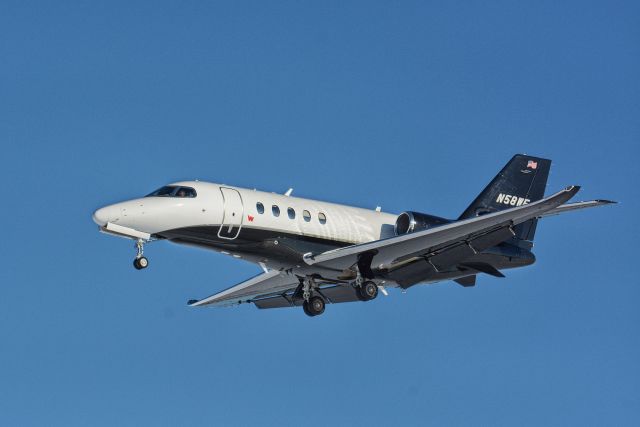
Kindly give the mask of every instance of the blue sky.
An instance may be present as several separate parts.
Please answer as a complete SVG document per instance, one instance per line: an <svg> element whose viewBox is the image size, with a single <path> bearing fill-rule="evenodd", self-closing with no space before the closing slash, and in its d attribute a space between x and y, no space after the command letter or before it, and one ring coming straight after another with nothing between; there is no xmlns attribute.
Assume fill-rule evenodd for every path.
<svg viewBox="0 0 640 427"><path fill-rule="evenodd" d="M637 263L640 114L640 9L636 2L299 2L2 2L0 6L0 174L10 194L3 199L0 286L0 425L327 425L603 425L637 425L640 421L639 285ZM367 303L329 306L322 317L309 319L300 310L188 309L187 299L205 296L256 274L256 267L206 251L159 242L147 247L151 268L141 272L132 269L133 245L98 233L89 216L96 207L145 194L167 182L194 178L281 192L293 186L295 195L397 212L413 210L453 217L459 214L501 167L517 151L554 159L548 193L573 183L584 186L576 199L609 198L622 204L543 220L536 236L537 265L508 273L505 280L482 276L475 288L465 289L452 283L418 287Z"/></svg>

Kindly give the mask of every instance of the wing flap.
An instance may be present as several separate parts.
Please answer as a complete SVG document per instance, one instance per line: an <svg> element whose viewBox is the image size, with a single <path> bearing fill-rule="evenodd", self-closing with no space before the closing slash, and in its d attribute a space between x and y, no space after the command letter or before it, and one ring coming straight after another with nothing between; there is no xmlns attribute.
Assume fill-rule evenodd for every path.
<svg viewBox="0 0 640 427"><path fill-rule="evenodd" d="M512 237L514 233L511 227L503 227L489 233L470 239L466 242L458 243L454 246L439 253L429 258L429 260L438 270L442 270L459 263L488 248L496 245Z"/></svg>
<svg viewBox="0 0 640 427"><path fill-rule="evenodd" d="M348 302L359 301L355 289L350 285L339 285L321 289L320 293L328 299L332 303L341 303Z"/></svg>
<svg viewBox="0 0 640 427"><path fill-rule="evenodd" d="M297 306L297 305L287 298L281 295L269 297L253 301L256 306L260 309L280 308Z"/></svg>
<svg viewBox="0 0 640 427"><path fill-rule="evenodd" d="M512 237L513 233L510 227L503 227L464 242L455 244L448 247L441 248L426 255L421 257L414 258L408 263L404 263L390 270L389 278L395 281L403 287L409 287L436 275L440 272L447 271L470 258L476 254L496 245Z"/></svg>
<svg viewBox="0 0 640 427"><path fill-rule="evenodd" d="M471 287L475 286L476 282L476 275L471 275L473 276L467 276L460 278L454 280L455 282L464 287Z"/></svg>
<svg viewBox="0 0 640 427"><path fill-rule="evenodd" d="M420 282L431 276L437 274L435 267L422 257L409 264L405 265L390 272L387 277L399 284L402 288L407 288Z"/></svg>
<svg viewBox="0 0 640 427"><path fill-rule="evenodd" d="M475 247L471 244L459 243L458 244L440 253L429 258L429 262L439 271L445 269L449 266L457 263L456 260L461 260L466 259L472 256L476 253Z"/></svg>
<svg viewBox="0 0 640 427"><path fill-rule="evenodd" d="M322 288L317 292L321 295L331 304L359 301L355 289L349 285L334 285ZM287 292L286 294L278 295L259 299L252 301L259 309L280 308L297 306L301 306L303 301L301 298L293 298L293 292Z"/></svg>

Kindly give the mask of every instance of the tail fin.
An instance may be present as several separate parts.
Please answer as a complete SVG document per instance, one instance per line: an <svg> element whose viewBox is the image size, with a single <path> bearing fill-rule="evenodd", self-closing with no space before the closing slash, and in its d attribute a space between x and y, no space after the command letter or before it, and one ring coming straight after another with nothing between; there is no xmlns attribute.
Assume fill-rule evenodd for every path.
<svg viewBox="0 0 640 427"><path fill-rule="evenodd" d="M469 218L529 203L543 198L552 160L518 154L510 160L500 172L459 217L460 220ZM516 239L532 241L534 237L537 223L535 218L515 227Z"/></svg>

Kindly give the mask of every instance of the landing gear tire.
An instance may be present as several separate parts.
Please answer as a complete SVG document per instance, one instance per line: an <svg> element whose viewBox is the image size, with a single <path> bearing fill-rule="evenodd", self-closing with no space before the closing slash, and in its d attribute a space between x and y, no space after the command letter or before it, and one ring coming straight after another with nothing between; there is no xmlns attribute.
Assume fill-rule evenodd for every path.
<svg viewBox="0 0 640 427"><path fill-rule="evenodd" d="M147 268L149 263L147 258L143 256L142 257L136 258L134 259L133 264L136 269L139 270Z"/></svg>
<svg viewBox="0 0 640 427"><path fill-rule="evenodd" d="M360 287L356 288L358 298L362 301L368 301L372 300L376 298L378 294L378 287L374 282L370 281L365 281Z"/></svg>
<svg viewBox="0 0 640 427"><path fill-rule="evenodd" d="M306 301L303 304L303 309L306 314L311 317L319 315L323 313L325 309L325 303L324 299L318 296L315 296Z"/></svg>
<svg viewBox="0 0 640 427"><path fill-rule="evenodd" d="M307 316L312 317L315 315L311 313L308 308L308 302L306 301L304 301L302 307L304 312Z"/></svg>
<svg viewBox="0 0 640 427"><path fill-rule="evenodd" d="M137 251L137 255L133 262L134 267L138 270L144 269L148 267L149 261L143 256L144 250L144 243L145 243L143 239L138 239L136 242L135 247Z"/></svg>

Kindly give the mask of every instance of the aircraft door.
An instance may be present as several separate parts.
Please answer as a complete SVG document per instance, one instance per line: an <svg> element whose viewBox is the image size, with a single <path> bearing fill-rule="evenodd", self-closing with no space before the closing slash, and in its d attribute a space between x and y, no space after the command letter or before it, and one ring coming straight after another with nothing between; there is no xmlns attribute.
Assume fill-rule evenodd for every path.
<svg viewBox="0 0 640 427"><path fill-rule="evenodd" d="M219 187L223 197L223 219L218 233L218 237L231 240L237 238L240 232L242 225L244 213L242 197L237 190L225 187Z"/></svg>

